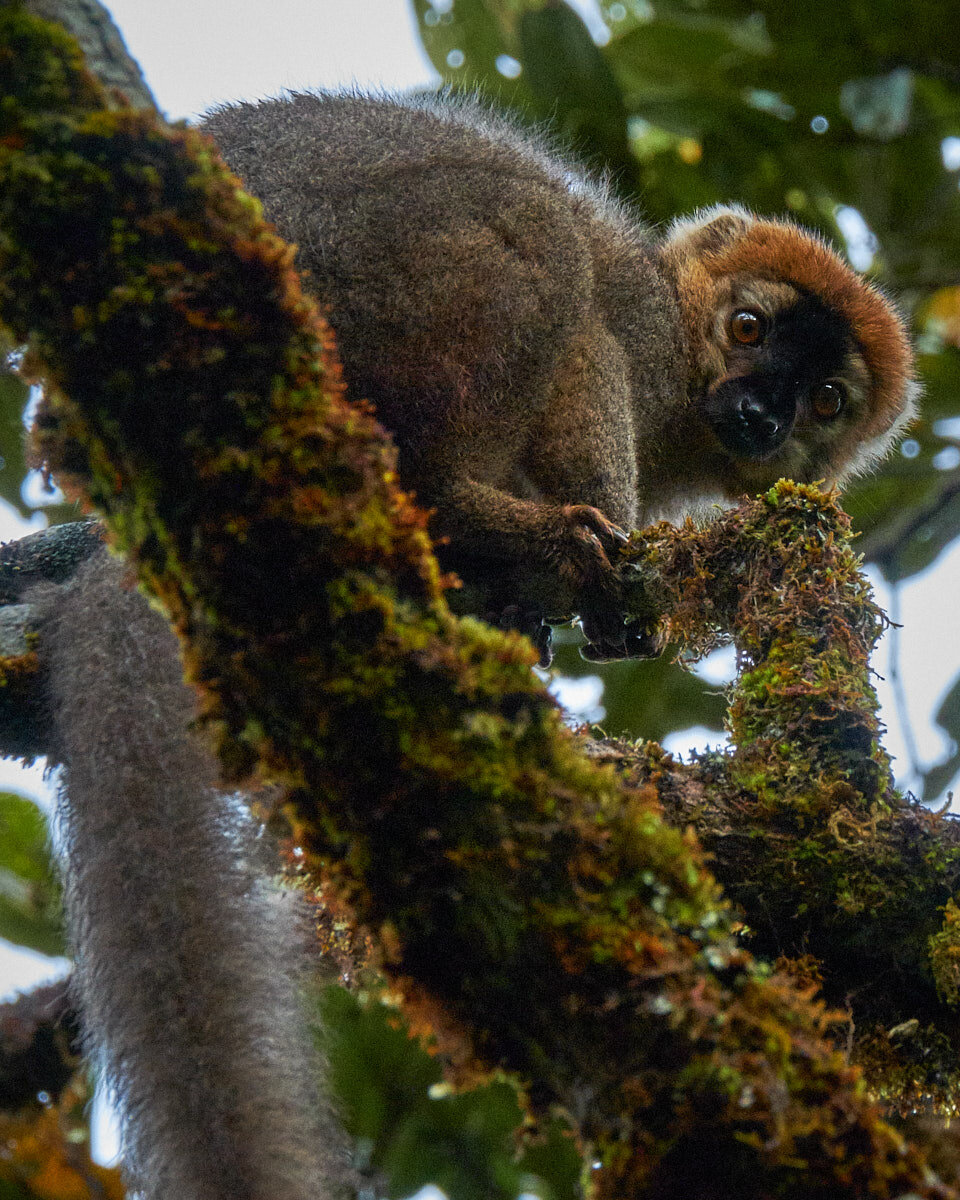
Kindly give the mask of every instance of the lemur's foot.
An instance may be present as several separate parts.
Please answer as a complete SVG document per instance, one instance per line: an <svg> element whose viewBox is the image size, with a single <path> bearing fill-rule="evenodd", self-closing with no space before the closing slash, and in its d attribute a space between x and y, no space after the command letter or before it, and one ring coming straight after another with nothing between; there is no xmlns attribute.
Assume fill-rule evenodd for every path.
<svg viewBox="0 0 960 1200"><path fill-rule="evenodd" d="M583 613L578 620L588 643L580 649L580 654L587 661L600 663L625 659L653 658L659 655L663 648L663 639L656 630L649 630L638 624L625 624L622 614L603 610Z"/></svg>
<svg viewBox="0 0 960 1200"><path fill-rule="evenodd" d="M506 605L499 613L486 613L483 620L503 630L515 630L530 638L539 653L538 666L545 669L550 667L553 661L552 640L552 628L544 623L542 609L525 607L518 604Z"/></svg>

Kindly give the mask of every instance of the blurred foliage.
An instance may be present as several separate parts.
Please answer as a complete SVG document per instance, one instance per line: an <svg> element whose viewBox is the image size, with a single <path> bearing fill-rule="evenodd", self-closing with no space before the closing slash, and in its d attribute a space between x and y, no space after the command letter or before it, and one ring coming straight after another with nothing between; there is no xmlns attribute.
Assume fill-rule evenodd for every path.
<svg viewBox="0 0 960 1200"><path fill-rule="evenodd" d="M89 1093L82 1077L78 1076L72 1089L55 1105L29 1107L18 1113L0 1113L0 1200L124 1200L125 1192L118 1170L99 1166L90 1158Z"/></svg>
<svg viewBox="0 0 960 1200"><path fill-rule="evenodd" d="M8 359L11 349L0 340L0 501L9 504L20 517L27 518L37 510L38 504L27 499L24 494L24 484L27 474L24 414L29 400L30 390L25 382L14 373ZM58 492L51 489L42 506L51 524L78 519L76 505L63 503Z"/></svg>
<svg viewBox="0 0 960 1200"><path fill-rule="evenodd" d="M27 472L25 456L23 413L28 399L29 389L20 378L0 365L0 498L12 505L21 516L28 517L30 510L21 496L22 485Z"/></svg>
<svg viewBox="0 0 960 1200"><path fill-rule="evenodd" d="M65 953L61 923L60 890L50 862L48 831L44 815L33 801L16 794L0 793L0 937L49 955L61 955Z"/></svg>
<svg viewBox="0 0 960 1200"><path fill-rule="evenodd" d="M400 1013L373 999L364 1004L341 987L330 987L322 998L323 1047L330 1065L330 1083L347 1130L355 1140L356 1165L362 1172L385 1179L387 1196L409 1196L431 1183L458 1200L515 1200L521 1193L552 1200L576 1200L582 1159L575 1142L557 1120L520 1154L515 1133L525 1122L514 1085L504 1080L454 1094L442 1081L442 1067L405 1028Z"/></svg>
<svg viewBox="0 0 960 1200"><path fill-rule="evenodd" d="M891 582L928 567L960 532L960 28L955 5L943 0L836 0L629 0L571 5L551 0L413 0L423 44L446 84L479 90L526 121L551 126L578 157L609 174L623 198L656 223L703 205L736 200L761 213L789 214L828 235L900 299L914 321L925 393L923 412L904 447L875 476L847 489L843 502L863 535L861 548ZM583 664L565 647L557 659L563 673L602 676L605 730L655 738L693 724L719 729L722 714L715 689L664 663ZM937 718L951 739L960 745L960 702L947 698ZM960 766L960 753L931 772L924 794L948 783ZM573 8L588 14L590 28Z"/></svg>

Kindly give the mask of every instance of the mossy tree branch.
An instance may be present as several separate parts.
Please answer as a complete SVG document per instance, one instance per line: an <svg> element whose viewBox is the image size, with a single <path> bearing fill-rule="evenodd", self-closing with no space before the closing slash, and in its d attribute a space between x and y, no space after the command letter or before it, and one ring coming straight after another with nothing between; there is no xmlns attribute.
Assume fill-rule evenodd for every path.
<svg viewBox="0 0 960 1200"><path fill-rule="evenodd" d="M897 795L884 749L868 659L886 623L859 571L847 519L831 497L819 497L809 489L782 484L768 494L702 528L662 526L647 532L630 552L642 596L665 612L669 636L694 658L729 636L737 647L739 674L728 699L732 753L703 756L686 767L664 755L614 743L594 749L599 759L612 762L632 787L654 787L668 820L682 828L694 824L718 877L750 927L751 945L766 958L790 957L799 975L819 984L828 1001L845 1009L850 1028L843 1030L874 1091L898 1113L925 1106L954 1114L960 1094L960 1013L960 932L953 902L960 888L960 824Z"/></svg>
<svg viewBox="0 0 960 1200"><path fill-rule="evenodd" d="M916 1151L878 1117L853 1072L826 1040L824 1009L784 977L772 977L735 943L731 919L693 841L664 824L652 788L627 793L585 757L532 672L526 643L448 614L422 516L397 488L390 445L369 414L346 402L328 331L301 293L290 257L199 136L163 126L152 114L108 110L68 43L14 4L0 5L0 319L31 348L30 362L48 386L38 442L54 467L90 498L179 631L228 775L237 779L258 767L289 785L286 810L311 871L378 932L385 966L410 1003L440 1007L464 1028L480 1064L505 1066L527 1080L536 1110L558 1102L576 1115L602 1160L596 1187L600 1196L727 1197L951 1196ZM814 526L829 540L832 520L803 492ZM730 553L749 564L751 547L745 536Z"/></svg>

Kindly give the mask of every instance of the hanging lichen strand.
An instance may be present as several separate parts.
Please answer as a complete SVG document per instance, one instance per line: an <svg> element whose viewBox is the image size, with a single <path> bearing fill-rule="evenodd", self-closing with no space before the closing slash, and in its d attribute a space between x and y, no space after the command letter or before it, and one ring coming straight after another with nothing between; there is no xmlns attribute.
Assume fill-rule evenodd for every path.
<svg viewBox="0 0 960 1200"><path fill-rule="evenodd" d="M692 840L665 826L649 791L626 793L586 759L530 668L534 655L524 641L448 615L421 516L395 487L392 452L372 417L345 402L326 329L301 295L290 257L198 136L164 127L150 115L99 111L63 39L8 5L0 9L0 318L31 350L51 389L38 440L55 467L89 495L180 631L228 772L238 776L260 762L292 787L287 809L310 866L376 930L397 990L439 1004L468 1030L480 1062L508 1067L526 1081L536 1111L558 1102L577 1114L602 1163L596 1190L602 1197L800 1198L954 1196L865 1100L857 1076L823 1040L823 1012L785 979L772 978L732 942L726 910Z"/></svg>

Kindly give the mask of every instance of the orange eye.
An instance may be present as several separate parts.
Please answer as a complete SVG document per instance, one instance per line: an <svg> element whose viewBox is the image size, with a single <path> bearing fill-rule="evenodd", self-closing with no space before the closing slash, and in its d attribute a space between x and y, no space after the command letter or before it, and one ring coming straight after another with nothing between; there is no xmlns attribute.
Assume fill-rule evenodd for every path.
<svg viewBox="0 0 960 1200"><path fill-rule="evenodd" d="M820 419L826 421L836 418L842 410L846 401L846 393L843 385L835 381L828 381L821 384L812 392L811 401L816 416Z"/></svg>
<svg viewBox="0 0 960 1200"><path fill-rule="evenodd" d="M733 315L730 321L730 334L735 341L745 345L758 345L763 339L766 332L766 320L762 315L751 310L740 310Z"/></svg>

